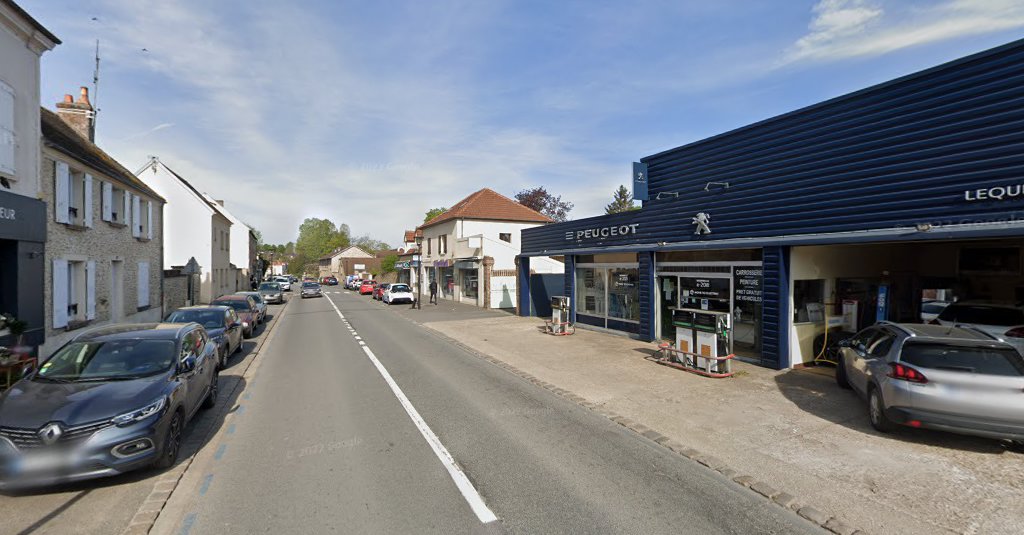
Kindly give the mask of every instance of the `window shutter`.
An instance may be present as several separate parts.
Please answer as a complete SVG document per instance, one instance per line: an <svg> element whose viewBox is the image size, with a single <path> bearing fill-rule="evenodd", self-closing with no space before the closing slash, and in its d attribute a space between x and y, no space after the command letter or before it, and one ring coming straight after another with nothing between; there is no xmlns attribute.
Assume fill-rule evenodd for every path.
<svg viewBox="0 0 1024 535"><path fill-rule="evenodd" d="M137 283L138 295L138 308L149 306L149 262L138 262L138 279Z"/></svg>
<svg viewBox="0 0 1024 535"><path fill-rule="evenodd" d="M141 208L140 203L141 199L137 195L131 194L132 202L132 235L135 237L141 237L141 231L140 227L141 223Z"/></svg>
<svg viewBox="0 0 1024 535"><path fill-rule="evenodd" d="M153 205L152 201L146 201L147 209L147 225L146 223L147 231L147 239L152 240L153 236Z"/></svg>
<svg viewBox="0 0 1024 535"><path fill-rule="evenodd" d="M67 164L60 161L55 161L55 221L59 223L70 223L69 214L70 188L70 171Z"/></svg>
<svg viewBox="0 0 1024 535"><path fill-rule="evenodd" d="M96 261L88 261L86 267L86 320L94 320L96 316Z"/></svg>
<svg viewBox="0 0 1024 535"><path fill-rule="evenodd" d="M120 222L125 225L131 225L131 195L125 189L122 196L123 202L123 209L121 214L121 218Z"/></svg>
<svg viewBox="0 0 1024 535"><path fill-rule="evenodd" d="M61 259L53 259L52 280L53 314L53 326L55 329L66 327L68 323L68 261Z"/></svg>
<svg viewBox="0 0 1024 535"><path fill-rule="evenodd" d="M8 85L0 81L0 171L12 175L16 175L15 156L15 148L16 144L14 124L14 90Z"/></svg>
<svg viewBox="0 0 1024 535"><path fill-rule="evenodd" d="M111 182L101 182L101 188L102 220L107 222L112 221L112 217L113 209L112 205L113 199L113 188Z"/></svg>
<svg viewBox="0 0 1024 535"><path fill-rule="evenodd" d="M93 227L93 179L91 175L85 173L83 182L84 186L84 225L89 228Z"/></svg>

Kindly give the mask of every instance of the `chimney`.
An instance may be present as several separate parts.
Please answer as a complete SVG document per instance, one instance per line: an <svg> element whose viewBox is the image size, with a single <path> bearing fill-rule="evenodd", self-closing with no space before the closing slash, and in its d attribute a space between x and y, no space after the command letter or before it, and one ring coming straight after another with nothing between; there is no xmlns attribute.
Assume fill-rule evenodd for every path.
<svg viewBox="0 0 1024 535"><path fill-rule="evenodd" d="M93 143L95 136L95 115L94 110L89 100L88 92L88 88L84 86L80 88L80 95L77 101L73 101L71 94L66 94L63 101L56 104L57 112L58 116L69 126L79 134Z"/></svg>

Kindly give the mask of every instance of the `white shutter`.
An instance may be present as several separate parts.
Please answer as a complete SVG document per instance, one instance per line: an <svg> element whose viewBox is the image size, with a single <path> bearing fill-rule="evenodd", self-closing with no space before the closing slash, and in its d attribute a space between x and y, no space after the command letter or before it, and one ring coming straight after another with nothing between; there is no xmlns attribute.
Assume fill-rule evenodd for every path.
<svg viewBox="0 0 1024 535"><path fill-rule="evenodd" d="M101 217L103 221L111 221L113 210L112 204L113 200L113 188L111 183L103 181L101 187L101 195L102 213Z"/></svg>
<svg viewBox="0 0 1024 535"><path fill-rule="evenodd" d="M144 307L149 305L149 262L138 262L138 278L137 282L138 296L138 307Z"/></svg>
<svg viewBox="0 0 1024 535"><path fill-rule="evenodd" d="M83 182L84 186L84 225L89 228L93 228L93 179L91 175L85 173Z"/></svg>
<svg viewBox="0 0 1024 535"><path fill-rule="evenodd" d="M152 240L153 236L153 205L152 201L147 201L147 225L146 223L147 231L147 239Z"/></svg>
<svg viewBox="0 0 1024 535"><path fill-rule="evenodd" d="M52 280L53 312L53 328L59 328L66 327L68 323L68 261L61 259L53 259Z"/></svg>
<svg viewBox="0 0 1024 535"><path fill-rule="evenodd" d="M86 265L86 320L94 320L96 316L96 262L89 260Z"/></svg>
<svg viewBox="0 0 1024 535"><path fill-rule="evenodd" d="M16 175L15 156L15 148L16 144L14 124L14 90L8 85L0 81L0 171L12 175Z"/></svg>
<svg viewBox="0 0 1024 535"><path fill-rule="evenodd" d="M122 195L123 201L123 209L121 215L120 223L127 225L131 225L131 195L125 190Z"/></svg>
<svg viewBox="0 0 1024 535"><path fill-rule="evenodd" d="M60 161L55 161L55 221L59 223L70 223L69 214L69 209L70 193L71 187L69 166L65 163Z"/></svg>
<svg viewBox="0 0 1024 535"><path fill-rule="evenodd" d="M132 234L135 237L141 237L140 224L141 226L141 208L140 203L141 199L132 193Z"/></svg>

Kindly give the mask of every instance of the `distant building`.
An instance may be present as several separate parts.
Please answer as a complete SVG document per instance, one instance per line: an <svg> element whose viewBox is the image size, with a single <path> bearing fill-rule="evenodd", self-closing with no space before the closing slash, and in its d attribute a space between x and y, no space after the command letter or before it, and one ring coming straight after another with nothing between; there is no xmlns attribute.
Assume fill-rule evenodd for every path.
<svg viewBox="0 0 1024 535"><path fill-rule="evenodd" d="M437 282L439 297L490 308L514 308L516 303L516 257L520 251L520 231L551 223L550 218L488 188L484 188L459 201L448 210L425 223L419 229L423 234L421 272L425 291L431 282ZM561 262L547 257L534 258L530 268L536 273L562 273L565 267Z"/></svg>
<svg viewBox="0 0 1024 535"><path fill-rule="evenodd" d="M224 294L234 292L237 278L230 265L231 242L230 237L232 222L224 213L217 202L212 201L181 176L154 156L136 175L145 183L167 200L167 207L164 216L164 269L187 264L190 258L195 258L201 269L201 279L199 297L200 303L207 303Z"/></svg>
<svg viewBox="0 0 1024 535"><path fill-rule="evenodd" d="M373 278L372 273L380 268L381 259L357 246L348 246L334 251L330 254L319 259L319 272L321 277L331 275L341 280L350 275L367 279Z"/></svg>

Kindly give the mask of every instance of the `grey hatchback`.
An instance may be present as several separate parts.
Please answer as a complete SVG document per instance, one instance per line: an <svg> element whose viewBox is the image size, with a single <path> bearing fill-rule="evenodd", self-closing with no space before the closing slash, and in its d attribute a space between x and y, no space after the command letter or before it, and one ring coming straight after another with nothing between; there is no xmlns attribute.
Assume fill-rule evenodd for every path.
<svg viewBox="0 0 1024 535"><path fill-rule="evenodd" d="M890 432L900 425L1013 441L1019 445L1024 444L1024 359L1014 347L995 337L973 327L908 324L881 322L842 342L836 376L837 383L843 388L852 388L867 401L870 421L874 428L883 432Z"/></svg>

